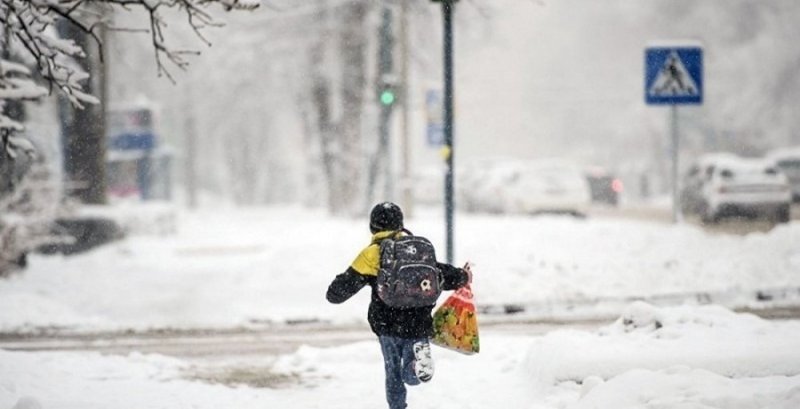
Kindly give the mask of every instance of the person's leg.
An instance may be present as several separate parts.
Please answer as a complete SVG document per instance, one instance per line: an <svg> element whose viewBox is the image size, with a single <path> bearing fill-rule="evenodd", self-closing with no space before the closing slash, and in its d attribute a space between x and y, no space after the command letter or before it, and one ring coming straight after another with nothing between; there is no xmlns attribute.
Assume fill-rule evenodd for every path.
<svg viewBox="0 0 800 409"><path fill-rule="evenodd" d="M386 336L380 336L379 339L383 355L386 379L385 383L386 393L386 398L390 409L406 409L406 389L403 380L403 350L402 339Z"/></svg>
<svg viewBox="0 0 800 409"><path fill-rule="evenodd" d="M415 370L416 359L414 353L414 344L420 340L418 339L402 339L402 378L405 383L409 385L418 385L420 381Z"/></svg>

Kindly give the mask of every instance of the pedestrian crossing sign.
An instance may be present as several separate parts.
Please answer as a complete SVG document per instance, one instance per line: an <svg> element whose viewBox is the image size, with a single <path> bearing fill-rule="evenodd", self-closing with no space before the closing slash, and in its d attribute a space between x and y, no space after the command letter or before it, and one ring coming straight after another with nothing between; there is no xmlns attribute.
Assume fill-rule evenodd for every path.
<svg viewBox="0 0 800 409"><path fill-rule="evenodd" d="M645 99L647 104L703 104L703 58L702 48L695 46L679 46L677 47L650 47L645 49Z"/></svg>

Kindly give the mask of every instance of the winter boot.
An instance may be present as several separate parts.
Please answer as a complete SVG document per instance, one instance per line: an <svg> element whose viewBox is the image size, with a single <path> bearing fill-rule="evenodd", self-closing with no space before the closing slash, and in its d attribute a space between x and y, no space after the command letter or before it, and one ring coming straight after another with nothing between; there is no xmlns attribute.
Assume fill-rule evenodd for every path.
<svg viewBox="0 0 800 409"><path fill-rule="evenodd" d="M420 381L425 382L430 381L434 373L434 363L431 354L430 343L426 341L421 341L413 344L413 350L415 358L414 367L415 374Z"/></svg>

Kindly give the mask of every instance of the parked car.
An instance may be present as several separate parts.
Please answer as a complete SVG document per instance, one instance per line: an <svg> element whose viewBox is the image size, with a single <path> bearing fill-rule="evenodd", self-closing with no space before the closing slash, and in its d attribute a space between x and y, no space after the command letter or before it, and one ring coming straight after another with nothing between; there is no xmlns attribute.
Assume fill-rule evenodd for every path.
<svg viewBox="0 0 800 409"><path fill-rule="evenodd" d="M482 158L473 160L458 169L456 173L458 179L456 185L458 193L458 202L467 212L488 212L497 213L506 211L504 198L507 185L511 183L515 176L519 161L508 158Z"/></svg>
<svg viewBox="0 0 800 409"><path fill-rule="evenodd" d="M800 146L796 147L779 149L774 150L767 155L767 158L774 163L781 172L787 177L792 193L792 200L795 202L800 202Z"/></svg>
<svg viewBox="0 0 800 409"><path fill-rule="evenodd" d="M532 214L549 213L569 214L582 217L586 215L590 202L590 190L589 185L580 167L568 161L556 160L538 160L526 162L520 166L517 175L508 187L505 199L508 211Z"/></svg>
<svg viewBox="0 0 800 409"><path fill-rule="evenodd" d="M789 222L791 194L786 177L769 161L761 159L748 159L737 157L727 158L717 158L713 163L702 168L702 186L699 192L699 205L697 211L704 222L716 222L722 217L739 215L755 217L765 217L781 223Z"/></svg>
<svg viewBox="0 0 800 409"><path fill-rule="evenodd" d="M472 181L473 186L469 194L468 209L476 211L495 213L503 213L509 211L508 200L509 188L516 182L519 177L521 167L519 163L515 161L504 161L495 163L485 168Z"/></svg>
<svg viewBox="0 0 800 409"><path fill-rule="evenodd" d="M604 169L593 168L586 171L585 176L589 184L591 199L592 203L598 203L607 204L613 206L617 206L619 202L619 197L623 190L623 184L621 180Z"/></svg>
<svg viewBox="0 0 800 409"><path fill-rule="evenodd" d="M714 170L718 164L737 160L738 156L730 153L709 153L700 156L691 164L681 183L680 203L683 214L700 214L704 203L703 192L705 184L710 180Z"/></svg>

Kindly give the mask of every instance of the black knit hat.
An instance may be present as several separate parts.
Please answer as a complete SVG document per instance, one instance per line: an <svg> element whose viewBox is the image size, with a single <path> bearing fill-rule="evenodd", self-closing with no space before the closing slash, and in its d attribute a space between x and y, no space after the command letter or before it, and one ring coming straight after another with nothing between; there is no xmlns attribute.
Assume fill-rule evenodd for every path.
<svg viewBox="0 0 800 409"><path fill-rule="evenodd" d="M384 202L376 205L373 208L370 215L370 230L373 234L382 231L391 231L403 229L403 213L399 206L390 202Z"/></svg>

